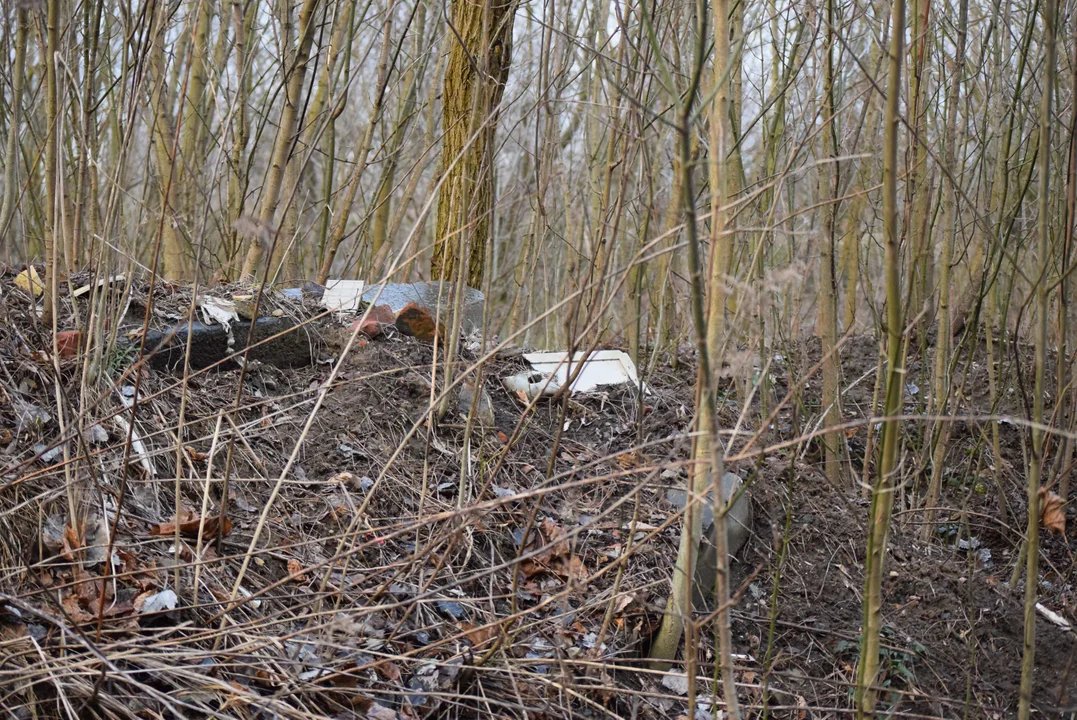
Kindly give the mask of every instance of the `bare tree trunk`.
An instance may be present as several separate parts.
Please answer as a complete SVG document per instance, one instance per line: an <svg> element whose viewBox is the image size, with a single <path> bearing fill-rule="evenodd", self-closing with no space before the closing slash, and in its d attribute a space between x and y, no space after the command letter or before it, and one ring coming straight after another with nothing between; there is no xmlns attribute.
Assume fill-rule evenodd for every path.
<svg viewBox="0 0 1077 720"><path fill-rule="evenodd" d="M16 169L19 160L18 143L25 78L25 64L29 30L28 11L20 7L17 11L17 28L11 111L4 161L4 192L0 208L0 248L11 233L11 226L14 215L15 184L17 176Z"/></svg>
<svg viewBox="0 0 1077 720"><path fill-rule="evenodd" d="M313 20L318 0L304 0L299 15L299 38L293 61L284 63L282 67L282 79L286 87L284 105L281 114L260 211L259 218L264 226L273 227L286 167L295 147L295 135L299 120L301 97L304 82L309 51L313 40L314 28ZM265 250L261 241L252 240L241 274L245 277L252 277L261 263ZM282 26L282 40L284 47L291 47L291 19L290 0L279 0L285 4Z"/></svg>
<svg viewBox="0 0 1077 720"><path fill-rule="evenodd" d="M434 251L431 263L431 276L434 280L455 278L455 263L468 262L467 283L473 287L482 287L487 244L490 240L493 193L492 159L499 106L511 63L512 35L516 6L515 0L452 0L451 30L456 40L451 47L443 85L442 147L439 175L442 179L439 195ZM457 235L465 231L470 235L468 258L457 258Z"/></svg>
<svg viewBox="0 0 1077 720"><path fill-rule="evenodd" d="M925 516L920 538L922 542L928 542L934 530L935 508L938 502L943 467L951 425L945 418L950 394L950 368L952 333L950 311L951 271L960 193L956 158L957 108L960 99L967 31L968 0L961 0L957 30L957 43L947 115L944 162L951 180L945 181L942 253L940 258L939 311L937 322L932 399L936 418L933 429L934 443L931 477L927 494Z"/></svg>
<svg viewBox="0 0 1077 720"><path fill-rule="evenodd" d="M59 267L57 259L58 248L57 235L58 217L57 176L59 172L57 153L57 136L61 122L58 103L58 85L56 64L58 60L59 44L60 5L59 0L47 0L47 35L44 60L46 72L46 101L45 178L47 207L45 211L45 254L48 288L45 293L43 312L43 326L50 327L55 319L54 313L57 300Z"/></svg>
<svg viewBox="0 0 1077 720"><path fill-rule="evenodd" d="M823 427L829 429L841 422L841 408L839 388L840 369L837 354L837 298L835 257L836 227L840 185L838 140L835 132L836 112L834 100L834 35L836 26L833 0L827 0L826 40L824 62L823 151L829 155L829 162L824 163L821 183L824 187L823 232L820 263L819 330L823 356ZM841 432L832 431L823 436L825 469L828 480L836 487L840 484L841 468Z"/></svg>
<svg viewBox="0 0 1077 720"><path fill-rule="evenodd" d="M1038 222L1038 257L1040 264L1039 276L1035 288L1037 307L1035 342L1035 373L1033 399L1032 451L1029 458L1027 490L1028 516L1025 544L1027 549L1024 612L1024 631L1018 713L1019 720L1030 718L1035 664L1035 629L1037 614L1039 547L1039 498L1045 436L1043 428L1045 379L1047 359L1047 327L1049 286L1047 276L1050 265L1050 149L1052 100L1056 70L1056 34L1057 0L1046 0L1042 8L1045 50L1043 88L1040 112Z"/></svg>
<svg viewBox="0 0 1077 720"><path fill-rule="evenodd" d="M905 0L893 0L883 151L883 220L885 246L886 324L887 335L886 352L888 357L881 460L872 496L865 575L863 638L860 655L856 694L858 720L874 717L879 677L880 637L882 626L882 582L891 515L900 431L900 424L896 417L900 412L903 389L903 374L901 364L902 318L897 193L897 150L900 125L899 102L905 27Z"/></svg>

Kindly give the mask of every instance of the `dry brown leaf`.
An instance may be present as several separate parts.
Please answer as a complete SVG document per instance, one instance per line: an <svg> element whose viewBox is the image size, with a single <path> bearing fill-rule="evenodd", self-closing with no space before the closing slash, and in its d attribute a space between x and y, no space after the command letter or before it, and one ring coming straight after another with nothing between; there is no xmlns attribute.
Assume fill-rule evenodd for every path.
<svg viewBox="0 0 1077 720"><path fill-rule="evenodd" d="M74 560L73 553L83 547L83 542L81 528L77 529L69 524L64 526L63 539L63 555L65 559Z"/></svg>
<svg viewBox="0 0 1077 720"><path fill-rule="evenodd" d="M1041 488L1039 492L1041 509L1040 520L1041 524L1050 531L1064 535L1066 522L1063 498L1045 488Z"/></svg>
<svg viewBox="0 0 1077 720"><path fill-rule="evenodd" d="M60 602L65 613L71 621L77 624L83 624L95 619L95 616L84 611L79 603L78 595L70 594Z"/></svg>
<svg viewBox="0 0 1077 720"><path fill-rule="evenodd" d="M189 512L179 521L179 529L181 534L191 537L197 537L201 526L204 537L210 537L216 535L218 529L219 515L214 515L202 520L196 513ZM148 534L156 536L163 536L174 535L177 522L173 521L152 525ZM228 535L231 531L233 525L230 518L224 517L223 534Z"/></svg>
<svg viewBox="0 0 1077 720"><path fill-rule="evenodd" d="M293 582L300 583L306 582L306 577L304 573L302 564L296 559L292 558L287 561L287 571Z"/></svg>
<svg viewBox="0 0 1077 720"><path fill-rule="evenodd" d="M381 677L386 680L393 683L399 683L401 680L402 674L398 666L394 663L390 662L380 664L376 668L376 670Z"/></svg>
<svg viewBox="0 0 1077 720"><path fill-rule="evenodd" d="M579 557L572 555L566 562L562 561L562 575L578 581L583 581L588 577L589 572L584 563Z"/></svg>
<svg viewBox="0 0 1077 720"><path fill-rule="evenodd" d="M192 461L197 462L202 462L208 459L209 456L208 453L200 452L189 446L185 446L184 448Z"/></svg>
<svg viewBox="0 0 1077 720"><path fill-rule="evenodd" d="M636 593L627 593L618 597L618 598L614 605L614 612L619 613L629 606L636 598Z"/></svg>
<svg viewBox="0 0 1077 720"><path fill-rule="evenodd" d="M331 485L333 484L348 485L352 484L354 480L354 476L351 472L343 471L335 474L328 479L327 483Z"/></svg>
<svg viewBox="0 0 1077 720"><path fill-rule="evenodd" d="M493 639L498 635L498 630L497 626L476 626L471 623L465 622L459 624L460 629L464 631L466 639L475 647L481 646Z"/></svg>

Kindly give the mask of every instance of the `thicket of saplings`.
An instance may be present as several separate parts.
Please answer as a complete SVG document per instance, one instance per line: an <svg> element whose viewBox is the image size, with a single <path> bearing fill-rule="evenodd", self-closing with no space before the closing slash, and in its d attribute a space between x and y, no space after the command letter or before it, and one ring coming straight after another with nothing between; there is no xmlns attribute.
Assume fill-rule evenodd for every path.
<svg viewBox="0 0 1077 720"><path fill-rule="evenodd" d="M1070 358L1074 217L1077 206L1077 26L1072 3L811 0L808 4L709 2L430 3L425 0L254 0L110 3L19 0L3 7L0 78L0 239L8 264L42 263L42 329L60 329L65 279L80 270L207 287L234 280L268 288L313 278L444 279L482 289L489 300L487 332L506 342L562 350L612 342L628 348L644 375L687 359L699 365L691 486L699 494L724 473L718 394L732 374L732 394L746 422L761 424L780 403L799 403L806 384L822 382L819 407L799 416L805 441L820 443L829 481L863 485L871 497L856 708L865 717L877 703L884 562L894 494L918 469L929 468L920 503L923 541L931 541L950 431L971 357L987 359L991 409L1015 378L998 376L1001 360L1028 342L1035 360L1025 373L1028 501L1025 537L1011 583L1027 593L1019 717L1030 715L1041 502L1068 501L1075 412ZM853 473L844 436L842 343L865 332L879 338L874 415L885 420L869 437L863 474ZM701 535L698 506L689 506L665 621L651 652L661 668L683 651L691 678L701 631L691 612L690 572ZM86 354L77 394L61 394L68 433L125 371ZM720 546L715 630L726 709L737 718L724 550ZM814 339L821 344L821 360L782 398L773 393L772 359ZM922 358L917 422L901 421L908 357ZM90 319L90 344L106 342L122 304L103 298ZM94 502L95 489L66 474L72 516ZM976 452L999 458L999 423L987 416L988 439ZM442 357L450 383L458 342L453 338Z"/></svg>

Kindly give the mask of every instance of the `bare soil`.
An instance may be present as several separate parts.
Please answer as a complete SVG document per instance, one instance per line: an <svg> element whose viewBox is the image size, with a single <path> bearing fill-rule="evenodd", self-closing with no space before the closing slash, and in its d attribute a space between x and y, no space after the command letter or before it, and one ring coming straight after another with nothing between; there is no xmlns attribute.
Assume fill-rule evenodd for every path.
<svg viewBox="0 0 1077 720"><path fill-rule="evenodd" d="M348 335L339 323L302 304L289 308L316 336L315 365L286 371L260 362L190 375L112 368L82 396L82 358L65 359L57 376L28 298L5 278L0 296L0 470L0 703L12 717L59 717L71 707L82 717L354 718L457 718L680 717L689 711L684 679L647 671L645 657L665 603L680 527L662 498L687 477L695 370L689 352L646 377L648 395L625 389L527 406L496 381L525 367L521 358L497 354L477 368L494 407L494 427L468 426L465 406L432 421L429 407L445 387L440 368L445 349L398 335L356 344L329 381ZM840 488L825 481L817 443L797 439L814 427L819 405L819 378L805 376L821 355L815 342L781 348L770 367L769 412L788 397L750 447L747 442L761 425L761 400L741 419L732 380L724 387L723 426L740 430L730 448L730 468L749 480L755 511L754 537L735 567L734 638L740 697L749 717L830 718L850 715L860 630L868 505L862 485L878 356L877 340L860 336L845 343L841 356L850 459ZM970 365L949 443L936 533L927 545L917 539L923 516L917 505L931 472L923 451L924 423L907 420L903 478L890 539L885 594L884 717L1007 718L1016 713L1023 633L1023 578L1009 588L1027 508L1023 485L1025 428L1016 420L1001 425L1002 458L991 457L987 416L1025 416L1015 361L1020 357L1027 387L1030 355L1019 346L1000 362L1002 403L992 410L983 356ZM1061 717L1074 701L1073 634L1038 616L1034 702L1039 717ZM1044 607L1075 620L1070 538L1043 533L1039 599ZM714 645L706 622L697 646L697 717L713 717ZM906 414L924 413L931 351L909 354ZM66 427L105 429L62 451L60 416ZM113 568L107 573L101 543L119 508ZM128 445L129 400L138 378L136 433L143 450ZM228 462L227 534L214 543ZM463 343L455 374L478 367L478 354ZM177 485L185 521L177 549L173 529ZM86 316L85 302L64 303L63 321ZM186 299L174 291L159 298L181 316ZM167 590L176 592L174 607L145 608ZM28 406L49 414L45 420L27 420ZM181 405L183 448L176 470ZM72 528L71 502L85 522Z"/></svg>

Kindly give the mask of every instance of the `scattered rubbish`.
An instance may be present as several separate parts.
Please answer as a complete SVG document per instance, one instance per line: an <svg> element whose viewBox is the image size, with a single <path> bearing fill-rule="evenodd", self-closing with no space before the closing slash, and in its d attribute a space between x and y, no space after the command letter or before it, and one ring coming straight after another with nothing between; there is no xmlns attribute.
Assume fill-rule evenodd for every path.
<svg viewBox="0 0 1077 720"><path fill-rule="evenodd" d="M1065 503L1062 497L1044 487L1040 489L1039 496L1041 511L1040 519L1041 525L1052 533L1056 533L1065 536L1066 516L1064 507Z"/></svg>
<svg viewBox="0 0 1077 720"><path fill-rule="evenodd" d="M37 443L34 447L35 454L39 455L42 462L49 464L53 462L62 452L62 446L50 447L43 443Z"/></svg>
<svg viewBox="0 0 1077 720"><path fill-rule="evenodd" d="M56 333L55 340L56 353L59 358L69 358L77 356L83 344L83 334L81 330L70 330Z"/></svg>
<svg viewBox="0 0 1077 720"><path fill-rule="evenodd" d="M150 479L156 477L157 473L139 433L129 425L126 419L117 415L114 419L124 436L130 435L131 441L131 447L133 451L138 458L145 473L145 478Z"/></svg>
<svg viewBox="0 0 1077 720"><path fill-rule="evenodd" d="M93 566L104 562L108 551L110 526L107 519L103 516L98 516L95 520L91 521L87 529L85 541L86 545L86 552L85 561L87 566ZM114 555L114 562L118 559Z"/></svg>
<svg viewBox="0 0 1077 720"><path fill-rule="evenodd" d="M23 400L12 394L11 398L16 417L16 428L17 432L21 432L27 429L33 429L44 425L51 421L51 415L46 411L34 404Z"/></svg>
<svg viewBox="0 0 1077 720"><path fill-rule="evenodd" d="M32 266L29 266L17 275L14 282L17 287L31 294L35 297L40 297L44 291L44 286L36 269Z"/></svg>
<svg viewBox="0 0 1077 720"><path fill-rule="evenodd" d="M414 586L401 583L394 583L389 586L389 593L395 597L402 598L413 597L418 593L418 589Z"/></svg>
<svg viewBox="0 0 1077 720"><path fill-rule="evenodd" d="M379 304L372 307L365 314L365 319L361 318L355 321L352 325L353 332L358 324L358 331L370 338L374 338L380 336L386 327L390 326L394 323L396 319L395 315L388 306Z"/></svg>
<svg viewBox="0 0 1077 720"><path fill-rule="evenodd" d="M353 312L358 309L364 293L365 282L360 280L333 279L328 281L321 299L322 306L329 310L342 313Z"/></svg>
<svg viewBox="0 0 1077 720"><path fill-rule="evenodd" d="M1072 625L1065 618L1044 606L1042 603L1036 603L1036 609L1045 619L1068 632L1072 630Z"/></svg>
<svg viewBox="0 0 1077 720"><path fill-rule="evenodd" d="M178 522L180 534L190 537L197 537L201 529L203 538L213 537L217 532L220 518L215 514L203 519L193 512L189 511ZM156 536L169 536L174 534L178 523L174 520L150 526L149 534ZM227 535L231 532L232 526L231 520L225 516L223 524L223 534Z"/></svg>
<svg viewBox="0 0 1077 720"><path fill-rule="evenodd" d="M663 676L661 682L662 686L676 694L684 696L688 694L689 688L688 679L686 675L682 673L668 672Z"/></svg>
<svg viewBox="0 0 1077 720"><path fill-rule="evenodd" d="M236 302L210 296L201 296L198 302L202 313L203 321L208 326L215 322L221 325L229 334L229 344L233 344L234 340L231 330L231 324L240 320Z"/></svg>
<svg viewBox="0 0 1077 720"><path fill-rule="evenodd" d="M137 598L135 604L137 612L145 614L174 610L177 606L178 598L175 592L171 589L167 589L147 596L141 601L141 607Z"/></svg>
<svg viewBox="0 0 1077 720"><path fill-rule="evenodd" d="M631 358L624 351L603 350L592 353L578 352L573 355L570 363L566 352L550 352L524 353L523 358L532 366L532 372L526 372L503 378L502 383L510 391L529 401L543 395L552 396L566 384L571 373L577 376L571 385L571 391L576 394L592 392L602 387L630 384L636 386L640 385L636 368Z"/></svg>
<svg viewBox="0 0 1077 720"><path fill-rule="evenodd" d="M123 274L118 274L107 278L101 278L94 285L87 284L78 288L72 293L72 297L77 298L88 293L95 287L99 289L113 284L126 282L126 276Z"/></svg>
<svg viewBox="0 0 1077 720"><path fill-rule="evenodd" d="M187 353L188 336L190 336L189 366L196 370L231 361L231 356L245 349L249 336L251 344L246 359L284 368L305 367L312 363L312 340L308 332L289 318L263 316L254 321L239 320L232 323L226 331L223 325L194 322L189 329L186 321L166 330L150 330L145 337L145 346L150 366L157 370L182 369Z"/></svg>
<svg viewBox="0 0 1077 720"><path fill-rule="evenodd" d="M701 502L696 508L702 512L702 533L693 594L697 605L704 605L713 593L718 569L714 514L715 497L712 489L707 494L707 502ZM726 513L726 533L729 555L734 558L745 545L751 534L753 515L751 501L746 493L741 493ZM721 502L728 502L740 488L743 482L735 473L727 472L721 478ZM687 493L683 490L671 489L666 492L666 500L678 510L685 508Z"/></svg>
<svg viewBox="0 0 1077 720"><path fill-rule="evenodd" d="M485 299L482 292L465 286L463 298L457 298L454 292L455 284L450 282L435 282L398 283L380 284L369 286L362 294L362 301L377 306L385 306L396 316L398 329L407 334L407 328L413 324L414 318L407 317L405 310L428 318L444 327L443 333L448 331L452 318L451 312L458 299L462 302L460 329L468 334L481 329ZM427 339L416 333L411 333L422 339Z"/></svg>

